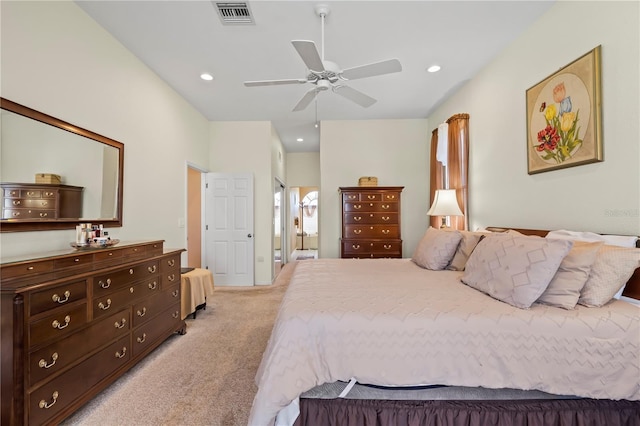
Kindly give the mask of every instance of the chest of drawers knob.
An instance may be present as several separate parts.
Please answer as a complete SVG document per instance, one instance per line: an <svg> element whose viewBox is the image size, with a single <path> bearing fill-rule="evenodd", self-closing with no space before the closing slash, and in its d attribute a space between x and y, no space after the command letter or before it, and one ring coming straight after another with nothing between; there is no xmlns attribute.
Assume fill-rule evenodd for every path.
<svg viewBox="0 0 640 426"><path fill-rule="evenodd" d="M153 265L147 268L147 269L149 273L155 273L157 269L156 265Z"/></svg>
<svg viewBox="0 0 640 426"><path fill-rule="evenodd" d="M57 329L61 330L67 327L70 323L71 319L69 315L66 315L64 319L64 325L57 320L54 320L52 323L52 327Z"/></svg>
<svg viewBox="0 0 640 426"><path fill-rule="evenodd" d="M54 405L55 404L57 400L59 395L58 391L54 391L52 395L52 397L51 402L47 403L44 399L39 402L39 408L44 409L48 409Z"/></svg>
<svg viewBox="0 0 640 426"><path fill-rule="evenodd" d="M106 304L106 305L102 302L99 303L98 306L100 309L105 310L106 310L110 308L112 303L111 299L107 299Z"/></svg>
<svg viewBox="0 0 640 426"><path fill-rule="evenodd" d="M116 351L115 353L115 357L118 358L123 358L126 354L126 347L122 347L122 350L120 351Z"/></svg>
<svg viewBox="0 0 640 426"><path fill-rule="evenodd" d="M115 327L119 329L124 328L126 324L127 323L126 318L121 318L123 319L119 322L116 321L114 324Z"/></svg>
<svg viewBox="0 0 640 426"><path fill-rule="evenodd" d="M51 362L47 363L45 359L40 359L38 365L40 368L44 368L47 369L53 366L56 362L58 358L58 353L54 352L51 357Z"/></svg>
<svg viewBox="0 0 640 426"><path fill-rule="evenodd" d="M146 307L143 307L142 310L137 310L137 314L140 318L141 317L145 316L146 312Z"/></svg>
<svg viewBox="0 0 640 426"><path fill-rule="evenodd" d="M146 338L146 333L142 333L144 334L142 336L137 338L136 340L138 343L142 343L145 342Z"/></svg>
<svg viewBox="0 0 640 426"><path fill-rule="evenodd" d="M62 304L68 301L71 293L68 290L64 292L65 299L62 299L58 294L54 294L52 297L53 302L55 302L61 304Z"/></svg>
<svg viewBox="0 0 640 426"><path fill-rule="evenodd" d="M106 289L110 287L111 283L112 282L110 278L105 281L99 281L99 285L104 289Z"/></svg>
<svg viewBox="0 0 640 426"><path fill-rule="evenodd" d="M170 267L171 267L175 266L175 259L172 259L167 262Z"/></svg>
<svg viewBox="0 0 640 426"><path fill-rule="evenodd" d="M171 274L167 277L168 279L168 281L172 282L176 279L176 275L175 274Z"/></svg>
<svg viewBox="0 0 640 426"><path fill-rule="evenodd" d="M157 283L158 282L154 281L148 284L148 288L151 290L155 290L157 287Z"/></svg>

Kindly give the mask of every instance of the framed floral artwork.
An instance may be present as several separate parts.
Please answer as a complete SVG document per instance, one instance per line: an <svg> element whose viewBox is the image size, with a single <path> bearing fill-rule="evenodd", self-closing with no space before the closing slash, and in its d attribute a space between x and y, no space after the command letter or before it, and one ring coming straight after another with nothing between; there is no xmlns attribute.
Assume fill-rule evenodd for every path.
<svg viewBox="0 0 640 426"><path fill-rule="evenodd" d="M601 45L592 50L549 76L526 91L527 119L527 145L528 173L532 174L591 163L603 161L603 154L601 128Z"/></svg>

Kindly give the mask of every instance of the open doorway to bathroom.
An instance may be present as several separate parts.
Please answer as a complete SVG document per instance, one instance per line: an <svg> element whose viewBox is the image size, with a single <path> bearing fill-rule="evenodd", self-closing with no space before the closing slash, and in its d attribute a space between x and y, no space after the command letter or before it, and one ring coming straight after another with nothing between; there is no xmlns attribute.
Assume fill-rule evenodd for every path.
<svg viewBox="0 0 640 426"><path fill-rule="evenodd" d="M298 260L318 258L318 241L319 237L318 216L319 203L318 194L318 187L291 187L292 194L291 199L294 203L292 206L292 216L293 220L292 227L292 237L291 242L293 250L291 254L291 260Z"/></svg>

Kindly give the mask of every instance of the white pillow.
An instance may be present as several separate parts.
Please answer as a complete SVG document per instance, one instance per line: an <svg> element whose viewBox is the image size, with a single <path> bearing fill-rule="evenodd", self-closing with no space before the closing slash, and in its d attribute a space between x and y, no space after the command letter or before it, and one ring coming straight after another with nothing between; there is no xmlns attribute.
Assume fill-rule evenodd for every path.
<svg viewBox="0 0 640 426"><path fill-rule="evenodd" d="M573 245L572 241L549 239L533 236L521 236L508 233L496 235L490 235L480 241L466 263L465 272L462 278L462 282L497 299L519 308L527 308L538 299L547 287L558 269L560 264Z"/></svg>
<svg viewBox="0 0 640 426"><path fill-rule="evenodd" d="M640 249L603 245L599 250L590 272L589 278L582 289L578 303L585 306L592 307L597 307L602 306L611 300L617 292L623 288L633 274L636 268L640 267Z"/></svg>
<svg viewBox="0 0 640 426"><path fill-rule="evenodd" d="M413 253L412 259L416 264L424 268L432 270L444 270L451 261L462 238L461 234L457 231L445 231L429 227Z"/></svg>
<svg viewBox="0 0 640 426"><path fill-rule="evenodd" d="M551 231L547 234L546 238L565 239L575 241L594 242L601 241L608 245L618 246L622 247L635 248L638 238L637 236L617 235L603 235L591 232L586 232L563 230L554 230L556 231Z"/></svg>

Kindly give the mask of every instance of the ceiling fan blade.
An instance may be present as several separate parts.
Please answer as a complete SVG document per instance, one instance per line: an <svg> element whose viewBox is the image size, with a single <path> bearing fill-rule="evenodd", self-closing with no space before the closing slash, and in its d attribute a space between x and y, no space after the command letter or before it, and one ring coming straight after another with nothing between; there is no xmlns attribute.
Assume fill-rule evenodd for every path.
<svg viewBox="0 0 640 426"><path fill-rule="evenodd" d="M370 106L377 102L376 99L372 98L365 94L357 90L347 86L334 86L334 92L356 103L365 108Z"/></svg>
<svg viewBox="0 0 640 426"><path fill-rule="evenodd" d="M294 108L293 111L295 112L303 110L314 100L318 91L315 87L307 92Z"/></svg>
<svg viewBox="0 0 640 426"><path fill-rule="evenodd" d="M294 47L297 51L308 68L313 71L317 72L321 72L325 69L321 58L314 42L307 40L293 40L292 43Z"/></svg>
<svg viewBox="0 0 640 426"><path fill-rule="evenodd" d="M261 86L279 85L296 84L303 84L308 81L305 79L284 79L280 80L273 80L251 81L244 81L244 85L248 87Z"/></svg>
<svg viewBox="0 0 640 426"><path fill-rule="evenodd" d="M402 70L402 67L400 63L397 59L391 59L385 61L364 65L343 70L341 74L342 79L351 80L398 72Z"/></svg>

